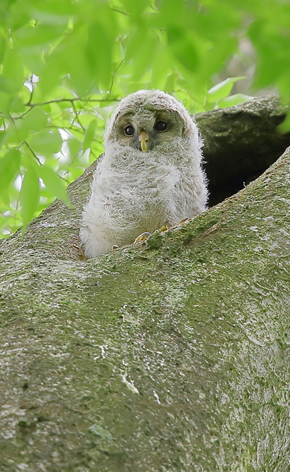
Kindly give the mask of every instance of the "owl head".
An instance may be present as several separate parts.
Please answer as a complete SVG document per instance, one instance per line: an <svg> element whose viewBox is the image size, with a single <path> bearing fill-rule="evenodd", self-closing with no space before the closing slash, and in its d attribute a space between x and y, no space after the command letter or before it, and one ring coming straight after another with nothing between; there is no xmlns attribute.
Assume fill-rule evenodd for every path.
<svg viewBox="0 0 290 472"><path fill-rule="evenodd" d="M165 145L167 148L172 146L176 147L177 143L189 140L191 145L198 145L198 131L196 126L190 115L183 105L170 95L162 91L156 90L140 90L129 95L121 101L114 114L107 128L104 141L105 147L109 143L113 142L141 152L147 152L154 151Z"/></svg>

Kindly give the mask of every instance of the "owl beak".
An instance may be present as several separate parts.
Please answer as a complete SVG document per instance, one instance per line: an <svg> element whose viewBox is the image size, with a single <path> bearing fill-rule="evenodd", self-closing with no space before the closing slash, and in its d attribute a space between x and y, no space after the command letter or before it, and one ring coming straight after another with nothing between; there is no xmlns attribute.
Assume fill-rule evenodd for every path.
<svg viewBox="0 0 290 472"><path fill-rule="evenodd" d="M145 152L148 151L149 147L149 136L147 132L143 130L141 132L139 136L139 141L141 144L141 150Z"/></svg>

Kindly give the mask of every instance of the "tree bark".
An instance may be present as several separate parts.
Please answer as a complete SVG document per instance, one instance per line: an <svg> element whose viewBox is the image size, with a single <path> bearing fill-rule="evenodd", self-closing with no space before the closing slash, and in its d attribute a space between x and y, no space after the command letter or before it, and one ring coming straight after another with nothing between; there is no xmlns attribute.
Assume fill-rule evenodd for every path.
<svg viewBox="0 0 290 472"><path fill-rule="evenodd" d="M119 249L89 261L83 260L79 247L78 232L81 210L88 193L94 165L68 189L72 207L57 201L32 222L24 236L19 232L1 243L0 303L1 319L0 438L0 472L21 470L38 471L181 471L285 471L290 468L289 449L289 392L290 230L289 148L264 174L238 193L190 221L164 232L157 231L146 242ZM219 114L222 124L228 112L244 129L250 107L259 107L263 101L255 101ZM221 155L220 133L206 135L201 118L196 118L204 136L206 156ZM225 153L234 160L240 134L233 125ZM248 128L248 144L255 154L262 156L261 145L255 146L257 124L253 118L253 128ZM266 157L275 161L282 137L271 138ZM266 123L282 111L277 104L264 109ZM217 112L208 113L209 122Z"/></svg>
<svg viewBox="0 0 290 472"><path fill-rule="evenodd" d="M254 100L238 106L220 109L196 115L196 120L204 141L205 168L209 179L210 197L211 205L218 203L244 187L243 186L256 178L278 159L278 158L290 144L290 133L283 134L279 128L285 118L287 108L281 105L277 96L270 96L258 100Z"/></svg>

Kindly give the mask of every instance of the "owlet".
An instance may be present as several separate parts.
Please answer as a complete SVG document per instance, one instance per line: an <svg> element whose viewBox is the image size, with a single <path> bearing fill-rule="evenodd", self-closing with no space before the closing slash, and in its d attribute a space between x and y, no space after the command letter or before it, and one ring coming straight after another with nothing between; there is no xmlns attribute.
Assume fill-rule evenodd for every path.
<svg viewBox="0 0 290 472"><path fill-rule="evenodd" d="M207 194L206 178L201 165L202 157L200 140L197 127L190 115L183 105L170 95L158 90L141 90L122 99L106 130L104 139L105 153L95 172L90 197L83 210L80 236L86 257L91 258L108 251L115 245L121 246L133 243L136 237L145 231L151 233L160 228L166 223L170 226L177 224L183 219L192 217L206 210Z"/></svg>

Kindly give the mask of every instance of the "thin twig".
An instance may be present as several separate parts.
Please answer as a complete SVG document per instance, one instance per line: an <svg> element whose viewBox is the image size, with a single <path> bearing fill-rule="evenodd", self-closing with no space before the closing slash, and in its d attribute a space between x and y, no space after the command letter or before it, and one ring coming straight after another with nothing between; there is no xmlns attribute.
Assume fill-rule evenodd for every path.
<svg viewBox="0 0 290 472"><path fill-rule="evenodd" d="M32 154L33 156L37 161L40 166L42 165L38 157L30 146L27 142L28 141L23 141L22 144L25 144L29 150Z"/></svg>
<svg viewBox="0 0 290 472"><path fill-rule="evenodd" d="M14 121L15 120L21 119L29 113L32 109L33 108L29 108L27 111L18 116L14 117ZM26 106L28 106L27 104Z"/></svg>
<svg viewBox="0 0 290 472"><path fill-rule="evenodd" d="M125 59L122 59L121 61L115 69L113 73L112 79L109 91L109 94L111 94L115 78L117 72L123 63L124 63Z"/></svg>
<svg viewBox="0 0 290 472"><path fill-rule="evenodd" d="M76 107L75 108L75 104L72 100L72 106L75 113L75 117L74 121L76 121L81 127L84 132L85 130L85 129L79 119L78 113Z"/></svg>
<svg viewBox="0 0 290 472"><path fill-rule="evenodd" d="M116 98L102 99L90 99L72 98L68 99L64 98L60 99L57 99L44 102L34 103L30 103L28 102L24 105L30 108L29 109L23 113L13 118L13 120L17 120L22 118L30 112L34 107L48 105L46 104L56 103L67 102L71 103L72 106L74 102L79 101L95 103L108 102L113 102L118 101L120 100ZM5 117L6 116L0 113L0 116L3 116L4 119ZM12 117L10 117L11 119L12 121Z"/></svg>
<svg viewBox="0 0 290 472"><path fill-rule="evenodd" d="M111 8L111 10L119 13L129 17L130 15L127 13L117 9L118 8Z"/></svg>
<svg viewBox="0 0 290 472"><path fill-rule="evenodd" d="M62 99L57 99L51 100L44 102L30 103L26 103L25 106L28 106L32 108L32 107L41 106L53 103L70 102L80 101L92 103L120 101L116 98L102 99L93 99L73 98L60 98Z"/></svg>

